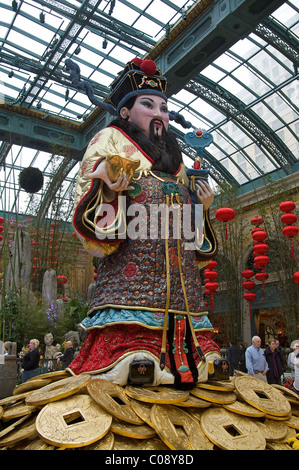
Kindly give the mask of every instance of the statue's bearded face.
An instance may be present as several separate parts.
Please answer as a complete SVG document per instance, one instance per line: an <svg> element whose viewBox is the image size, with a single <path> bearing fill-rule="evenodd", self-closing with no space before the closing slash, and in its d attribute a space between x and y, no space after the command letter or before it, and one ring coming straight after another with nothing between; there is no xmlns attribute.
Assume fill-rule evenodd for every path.
<svg viewBox="0 0 299 470"><path fill-rule="evenodd" d="M168 129L169 121L169 117L167 103L162 97L154 95L141 95L137 97L133 106L130 110L126 108L128 119L128 121L133 123L139 126L147 137L150 137L150 128L152 127L155 138L161 139L164 131Z"/></svg>

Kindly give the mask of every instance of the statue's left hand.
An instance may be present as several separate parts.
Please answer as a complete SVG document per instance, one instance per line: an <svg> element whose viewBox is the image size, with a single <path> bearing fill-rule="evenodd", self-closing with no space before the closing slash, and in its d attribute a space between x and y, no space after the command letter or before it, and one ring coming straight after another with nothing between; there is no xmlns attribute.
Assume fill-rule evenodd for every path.
<svg viewBox="0 0 299 470"><path fill-rule="evenodd" d="M212 190L208 183L202 181L198 181L196 184L197 189L197 193L196 191L198 201L203 205L203 209L204 211L208 210L212 203L214 199L214 195Z"/></svg>

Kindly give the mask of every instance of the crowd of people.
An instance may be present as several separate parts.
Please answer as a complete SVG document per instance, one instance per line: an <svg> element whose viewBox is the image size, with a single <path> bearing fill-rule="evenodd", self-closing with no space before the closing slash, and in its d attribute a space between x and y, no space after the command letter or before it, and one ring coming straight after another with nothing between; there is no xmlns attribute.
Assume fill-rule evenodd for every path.
<svg viewBox="0 0 299 470"><path fill-rule="evenodd" d="M258 336L253 336L251 345L247 348L240 342L237 347L232 341L227 351L231 377L235 370L239 370L270 384L284 385L299 393L299 343L295 342L293 346L293 351L289 354L287 360L284 356L278 340L274 338L269 339L266 349L261 348L262 339ZM283 376L288 366L291 371L291 376L285 381Z"/></svg>
<svg viewBox="0 0 299 470"><path fill-rule="evenodd" d="M41 354L39 348L40 343L38 339L31 339L26 348L27 352L22 351L18 354L21 361L21 366L20 371L23 384L29 379L37 376L41 373L40 362L41 358ZM75 356L75 352L74 350L72 341L68 340L65 344L65 349L64 353L57 358L57 363L61 362L63 369L66 369L73 360Z"/></svg>

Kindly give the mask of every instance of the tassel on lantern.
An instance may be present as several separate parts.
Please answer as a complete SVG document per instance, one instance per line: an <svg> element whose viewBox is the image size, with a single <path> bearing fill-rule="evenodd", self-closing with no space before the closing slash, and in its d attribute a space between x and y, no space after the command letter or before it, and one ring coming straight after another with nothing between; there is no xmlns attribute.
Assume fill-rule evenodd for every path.
<svg viewBox="0 0 299 470"><path fill-rule="evenodd" d="M233 220L235 216L235 212L233 209L226 207L225 207L218 209L215 213L215 217L220 221L224 222L225 224L225 237L227 240L227 222Z"/></svg>
<svg viewBox="0 0 299 470"><path fill-rule="evenodd" d="M250 318L252 321L252 300L253 302L256 298L256 294L252 292L246 292L245 294L244 292L243 298L249 302L250 310Z"/></svg>
<svg viewBox="0 0 299 470"><path fill-rule="evenodd" d="M294 202L290 201L286 201L282 203L281 203L279 207L282 212L286 213L281 216L281 220L285 225L286 223L286 227L284 227L282 231L283 235L290 238L291 249L292 255L292 259L295 260L295 256L293 242L293 237L297 235L299 231L299 229L297 226L291 225L297 221L297 216L291 212L295 209L296 205Z"/></svg>

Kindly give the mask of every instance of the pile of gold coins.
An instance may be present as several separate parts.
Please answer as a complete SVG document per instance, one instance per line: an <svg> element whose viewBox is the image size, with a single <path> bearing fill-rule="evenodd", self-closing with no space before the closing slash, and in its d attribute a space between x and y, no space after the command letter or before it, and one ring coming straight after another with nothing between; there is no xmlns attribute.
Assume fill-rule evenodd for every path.
<svg viewBox="0 0 299 470"><path fill-rule="evenodd" d="M16 387L12 396L0 400L0 450L62 450L66 449L91 450L159 450L293 450L290 442L298 437L299 427L299 395L281 386L271 385L245 374L233 376L229 381L214 381L198 384L194 389L187 391L176 390L173 386L143 387L128 386L122 387L87 374L72 376L66 371L59 371L38 376Z"/></svg>

